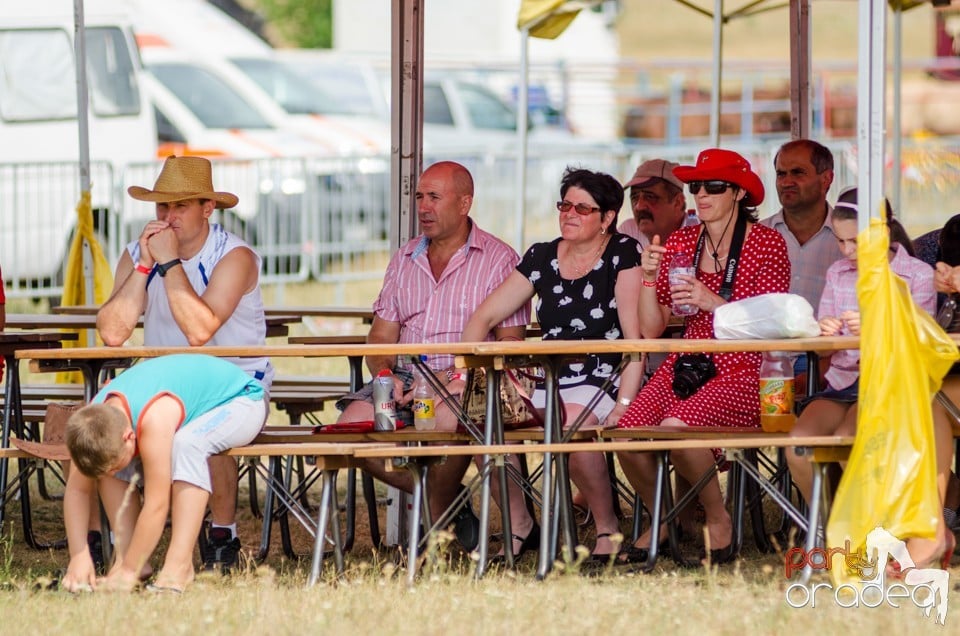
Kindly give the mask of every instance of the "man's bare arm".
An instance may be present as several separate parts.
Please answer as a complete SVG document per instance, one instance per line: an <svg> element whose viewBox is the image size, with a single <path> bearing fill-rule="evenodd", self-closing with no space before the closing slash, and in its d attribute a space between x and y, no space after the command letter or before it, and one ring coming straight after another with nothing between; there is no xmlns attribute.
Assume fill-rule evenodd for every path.
<svg viewBox="0 0 960 636"><path fill-rule="evenodd" d="M237 248L232 250L219 261L202 296L198 295L191 285L182 267L175 267L169 270L164 280L165 289L174 319L190 345L199 346L207 343L230 317L245 294L253 290L257 285L259 273L256 256L247 248Z"/></svg>
<svg viewBox="0 0 960 636"><path fill-rule="evenodd" d="M399 342L401 328L399 322L395 322L382 319L378 316L374 316L374 320L367 338L367 343L372 344L394 344ZM378 372L384 369L392 370L396 364L396 356L367 356L366 363L368 368L373 376L376 376Z"/></svg>
<svg viewBox="0 0 960 636"><path fill-rule="evenodd" d="M110 297L98 311L96 321L98 331L105 344L109 346L121 346L129 338L145 308L147 296L146 289L147 275L137 271L128 252L124 252L117 266L114 278L114 287Z"/></svg>

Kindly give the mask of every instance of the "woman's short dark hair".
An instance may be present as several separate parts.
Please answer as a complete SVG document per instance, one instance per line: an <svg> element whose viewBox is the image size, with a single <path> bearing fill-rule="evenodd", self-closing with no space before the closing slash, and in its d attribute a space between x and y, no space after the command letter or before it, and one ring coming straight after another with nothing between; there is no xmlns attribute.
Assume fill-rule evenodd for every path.
<svg viewBox="0 0 960 636"><path fill-rule="evenodd" d="M590 171L586 169L567 167L562 178L560 191L561 199L565 197L568 190L572 187L578 187L589 193L603 213L611 210L615 213L611 228L616 228L617 217L624 201L624 188L617 179L606 173Z"/></svg>

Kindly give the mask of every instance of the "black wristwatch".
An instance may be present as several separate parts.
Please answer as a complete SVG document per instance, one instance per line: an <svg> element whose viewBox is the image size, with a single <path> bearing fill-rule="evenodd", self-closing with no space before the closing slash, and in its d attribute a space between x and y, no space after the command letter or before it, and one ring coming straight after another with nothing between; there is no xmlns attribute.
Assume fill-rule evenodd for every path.
<svg viewBox="0 0 960 636"><path fill-rule="evenodd" d="M163 278L169 270L178 265L181 265L181 261L178 257L166 263L160 264L156 266L158 274Z"/></svg>

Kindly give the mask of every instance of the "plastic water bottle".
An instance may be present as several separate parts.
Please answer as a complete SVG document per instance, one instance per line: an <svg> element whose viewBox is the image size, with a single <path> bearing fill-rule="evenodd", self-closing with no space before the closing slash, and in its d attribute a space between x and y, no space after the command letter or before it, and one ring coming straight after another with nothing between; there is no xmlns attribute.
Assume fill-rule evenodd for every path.
<svg viewBox="0 0 960 636"><path fill-rule="evenodd" d="M691 257L687 252L677 252L672 256L669 267L668 274L668 280L671 287L680 284L685 284L688 282L678 277L685 276L695 277L696 270ZM687 304L673 303L672 308L673 314L679 316L688 316L696 314L699 310L697 306L692 304Z"/></svg>
<svg viewBox="0 0 960 636"><path fill-rule="evenodd" d="M380 371L373 381L374 425L374 431L396 431L396 412L394 394L394 381L390 370L385 369Z"/></svg>
<svg viewBox="0 0 960 636"><path fill-rule="evenodd" d="M761 415L761 425L764 430L771 432L790 432L796 419L794 414L795 384L792 361L788 354L780 352L769 352L764 354L760 370L759 392Z"/></svg>
<svg viewBox="0 0 960 636"><path fill-rule="evenodd" d="M436 428L435 409L435 395L433 390L427 380L417 368L415 371L415 383L413 397L413 405L414 425L416 430L421 431L433 430ZM421 356L421 360L426 362L427 356Z"/></svg>

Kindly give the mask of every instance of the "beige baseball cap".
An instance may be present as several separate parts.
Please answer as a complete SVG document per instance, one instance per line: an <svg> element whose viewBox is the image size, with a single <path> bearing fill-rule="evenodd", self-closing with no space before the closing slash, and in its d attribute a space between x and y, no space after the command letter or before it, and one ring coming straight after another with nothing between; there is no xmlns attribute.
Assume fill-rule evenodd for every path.
<svg viewBox="0 0 960 636"><path fill-rule="evenodd" d="M682 190L684 186L680 179L675 176L672 169L680 165L663 159L652 159L644 162L638 166L632 178L625 184L624 189L636 186L647 187L655 184L657 179L665 181L673 185Z"/></svg>

